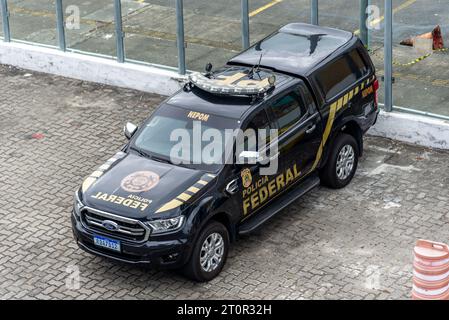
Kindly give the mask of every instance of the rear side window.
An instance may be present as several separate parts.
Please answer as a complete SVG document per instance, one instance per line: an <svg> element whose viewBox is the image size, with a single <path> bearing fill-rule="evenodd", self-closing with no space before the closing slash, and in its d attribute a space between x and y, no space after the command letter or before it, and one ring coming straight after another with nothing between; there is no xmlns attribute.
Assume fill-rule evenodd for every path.
<svg viewBox="0 0 449 320"><path fill-rule="evenodd" d="M359 80L368 74L369 70L365 64L357 50L353 50L353 51L331 63L320 70L317 74L317 82L325 96L326 100L330 100L354 84Z"/></svg>
<svg viewBox="0 0 449 320"><path fill-rule="evenodd" d="M349 55L349 63L351 67L356 74L357 79L359 79L363 77L369 73L369 70L358 51L357 50L353 50Z"/></svg>
<svg viewBox="0 0 449 320"><path fill-rule="evenodd" d="M305 114L305 108L299 95L296 91L294 91L289 93L273 103L271 107L275 118L278 123L280 134L286 131L293 125L301 119Z"/></svg>

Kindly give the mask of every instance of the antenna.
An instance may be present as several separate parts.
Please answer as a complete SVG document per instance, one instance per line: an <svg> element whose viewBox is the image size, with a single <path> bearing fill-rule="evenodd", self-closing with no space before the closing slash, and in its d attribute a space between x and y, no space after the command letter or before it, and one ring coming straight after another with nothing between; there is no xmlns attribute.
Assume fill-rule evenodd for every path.
<svg viewBox="0 0 449 320"><path fill-rule="evenodd" d="M263 52L261 52L259 60L257 66L257 70L256 68L257 72L260 70L260 66L263 55Z"/></svg>
<svg viewBox="0 0 449 320"><path fill-rule="evenodd" d="M263 56L263 52L261 52L258 63L252 67L252 68L248 74L248 78L252 79L253 76L255 72L259 72L260 68L261 61Z"/></svg>

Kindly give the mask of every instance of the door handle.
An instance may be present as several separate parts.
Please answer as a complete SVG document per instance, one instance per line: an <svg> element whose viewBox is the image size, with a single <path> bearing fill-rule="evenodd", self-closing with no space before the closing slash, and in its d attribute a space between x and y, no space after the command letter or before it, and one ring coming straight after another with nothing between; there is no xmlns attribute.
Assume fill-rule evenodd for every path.
<svg viewBox="0 0 449 320"><path fill-rule="evenodd" d="M309 127L308 128L306 131L306 134L310 134L311 133L316 129L316 125L315 124Z"/></svg>
<svg viewBox="0 0 449 320"><path fill-rule="evenodd" d="M238 179L234 179L226 185L226 191L231 195L232 195L238 192L239 189L238 184Z"/></svg>

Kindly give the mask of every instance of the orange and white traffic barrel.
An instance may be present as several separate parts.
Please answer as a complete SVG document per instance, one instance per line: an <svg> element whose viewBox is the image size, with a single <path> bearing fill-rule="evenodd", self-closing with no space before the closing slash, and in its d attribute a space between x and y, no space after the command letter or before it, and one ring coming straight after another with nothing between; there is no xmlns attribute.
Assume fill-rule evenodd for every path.
<svg viewBox="0 0 449 320"><path fill-rule="evenodd" d="M414 249L413 278L413 283L412 298L418 300L449 300L449 246L445 244L423 240L418 240Z"/></svg>

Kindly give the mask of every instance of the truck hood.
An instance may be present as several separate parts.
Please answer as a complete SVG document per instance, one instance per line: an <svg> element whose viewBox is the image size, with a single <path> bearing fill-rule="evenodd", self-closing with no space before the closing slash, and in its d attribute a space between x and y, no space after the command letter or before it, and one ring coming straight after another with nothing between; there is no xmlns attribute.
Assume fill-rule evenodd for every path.
<svg viewBox="0 0 449 320"><path fill-rule="evenodd" d="M177 166L152 160L141 156L119 152L96 170L84 181L81 190L84 204L91 208L135 219L144 220L153 218L158 215L163 217L165 213L189 203L193 199L200 194L200 190L212 181L215 176L202 171Z"/></svg>

